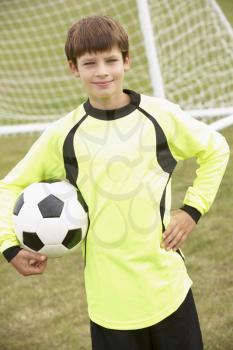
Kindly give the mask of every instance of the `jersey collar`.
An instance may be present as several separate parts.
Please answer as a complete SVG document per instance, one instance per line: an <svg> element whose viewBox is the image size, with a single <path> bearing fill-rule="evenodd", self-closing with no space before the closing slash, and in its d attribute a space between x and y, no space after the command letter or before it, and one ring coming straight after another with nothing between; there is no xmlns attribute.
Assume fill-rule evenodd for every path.
<svg viewBox="0 0 233 350"><path fill-rule="evenodd" d="M98 119L107 120L113 120L124 117L125 116L133 112L139 106L141 98L139 94L131 90L126 89L122 90L130 96L130 103L125 106L118 109L108 110L103 110L95 108L91 105L89 99L84 103L84 108L87 114L88 115L92 116Z"/></svg>

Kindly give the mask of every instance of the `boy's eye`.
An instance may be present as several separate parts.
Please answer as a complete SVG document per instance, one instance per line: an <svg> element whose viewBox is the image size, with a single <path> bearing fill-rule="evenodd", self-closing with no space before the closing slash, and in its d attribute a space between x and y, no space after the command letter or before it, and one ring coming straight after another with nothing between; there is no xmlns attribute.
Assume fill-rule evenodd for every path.
<svg viewBox="0 0 233 350"><path fill-rule="evenodd" d="M84 63L84 65L91 65L95 63L93 62L88 62Z"/></svg>
<svg viewBox="0 0 233 350"><path fill-rule="evenodd" d="M107 62L116 62L118 60L116 59L111 59L107 60Z"/></svg>
<svg viewBox="0 0 233 350"><path fill-rule="evenodd" d="M88 61L90 62L86 62L82 65L86 66L90 66L95 64L97 62L93 61ZM106 63L113 63L119 60L114 58L112 59L110 59L106 60Z"/></svg>

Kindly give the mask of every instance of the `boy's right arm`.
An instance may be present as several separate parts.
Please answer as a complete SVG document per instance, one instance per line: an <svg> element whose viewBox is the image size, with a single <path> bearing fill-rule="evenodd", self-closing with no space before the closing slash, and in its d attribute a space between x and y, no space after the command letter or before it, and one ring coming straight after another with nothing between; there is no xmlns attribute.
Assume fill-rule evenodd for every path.
<svg viewBox="0 0 233 350"><path fill-rule="evenodd" d="M25 250L26 249L20 249L18 240L14 232L12 216L15 203L18 196L29 184L50 179L60 179L64 176L63 169L63 164L59 161L58 150L59 149L56 135L52 130L54 129L50 127L39 138L33 145L24 158L9 172L5 178L0 181L0 251L4 256L16 269L20 273L24 275L38 274L43 272L47 263L47 258L43 255Z"/></svg>

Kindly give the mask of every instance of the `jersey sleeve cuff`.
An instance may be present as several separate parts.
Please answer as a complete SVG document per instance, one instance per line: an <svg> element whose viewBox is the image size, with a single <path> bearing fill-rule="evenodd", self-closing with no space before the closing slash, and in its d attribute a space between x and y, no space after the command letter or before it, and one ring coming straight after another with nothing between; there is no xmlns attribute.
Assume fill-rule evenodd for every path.
<svg viewBox="0 0 233 350"><path fill-rule="evenodd" d="M7 249L2 253L6 260L9 262L15 257L22 248L21 248L18 246L13 246Z"/></svg>
<svg viewBox="0 0 233 350"><path fill-rule="evenodd" d="M184 206L180 208L182 210L189 214L196 223L198 223L198 222L202 215L197 209L193 207L188 205L184 205Z"/></svg>

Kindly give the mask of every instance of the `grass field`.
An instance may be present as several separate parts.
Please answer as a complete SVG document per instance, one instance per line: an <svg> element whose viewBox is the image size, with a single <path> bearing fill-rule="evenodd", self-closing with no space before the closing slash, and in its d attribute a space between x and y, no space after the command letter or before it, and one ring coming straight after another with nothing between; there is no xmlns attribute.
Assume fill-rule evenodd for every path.
<svg viewBox="0 0 233 350"><path fill-rule="evenodd" d="M0 293L0 350L90 350L89 322L85 295L81 252L59 259L50 259L46 272L42 276L22 277L0 256L0 272L1 276ZM205 343L205 350L233 350L233 305L232 301L233 293L233 264L232 215L232 201L233 193L232 186L233 158L232 154L233 144L233 126L222 131L231 148L231 158L216 199L210 211L200 221L183 250L186 257L186 265L190 275L194 282L193 291L195 296ZM0 138L1 159L0 164L0 179L4 176L22 157L38 136L26 136ZM191 160L186 162L175 172L173 184L173 208L180 207L186 188L190 185L195 174L195 162ZM232 1L228 0L219 1L229 20L233 22Z"/></svg>

